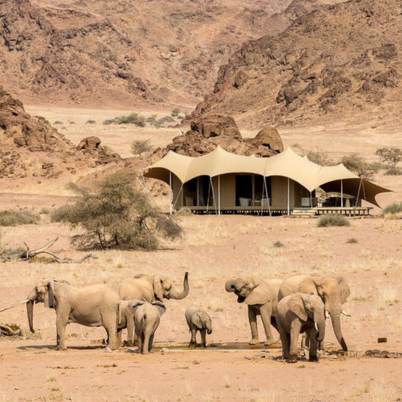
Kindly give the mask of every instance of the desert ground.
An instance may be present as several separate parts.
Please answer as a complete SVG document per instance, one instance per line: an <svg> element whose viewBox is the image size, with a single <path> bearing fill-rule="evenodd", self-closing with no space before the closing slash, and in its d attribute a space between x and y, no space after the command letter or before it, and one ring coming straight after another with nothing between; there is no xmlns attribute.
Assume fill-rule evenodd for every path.
<svg viewBox="0 0 402 402"><path fill-rule="evenodd" d="M183 238L155 252L127 251L94 251L95 258L82 263L61 264L34 262L8 262L0 264L0 307L23 299L40 279L65 279L74 284L114 283L139 273L158 273L171 277L177 285L182 283L184 272L189 271L190 295L182 301L167 301L167 311L156 334L156 350L143 357L133 347L107 353L102 345L104 330L71 324L68 328L68 351L55 351L55 314L41 305L35 306L34 324L37 330L35 334L29 334L24 305L0 313L0 323L18 323L26 334L17 338L0 337L0 400L37 401L293 401L400 401L402 397L402 359L369 357L365 351L376 349L402 353L402 263L402 220L384 220L376 209L372 218L352 219L350 227L318 228L316 219L303 219L239 216L179 216L184 232ZM352 316L343 318L343 331L350 350L345 356L336 352L338 347L328 322L325 342L326 352L317 364L302 360L291 366L280 359L280 343L268 349L262 344L250 348L246 306L236 303L235 297L224 290L225 279L239 275L260 275L266 278L281 278L300 273L344 274L350 285L352 293L344 309ZM57 236L59 240L52 249L60 255L77 260L84 254L73 249L69 241L75 232L67 226L50 222L48 211L68 200L69 193L61 177L58 183L18 186L10 181L1 183L0 210L20 207L42 212L40 224L1 228L1 245L11 248L21 247L24 240L34 248ZM402 131L391 122L367 123L352 126L346 121L327 127L304 127L279 129L286 145L326 151L332 158L338 159L347 153L357 152L372 160L376 149L383 145L402 146ZM136 139L149 139L154 146L166 145L180 130L175 128L167 129L134 128L130 126L103 126L103 119L128 113L120 110L99 110L29 106L29 113L45 116L51 123L62 122L58 129L76 144L83 136L94 135L123 156L130 156L130 143ZM209 336L207 349L187 349L189 336L184 317L185 308L191 305L202 306L212 315L214 332ZM378 176L374 180L395 192L378 197L382 206L402 198L402 182L399 176ZM379 337L387 337L387 343L377 343ZM263 330L259 322L261 342ZM97 123L86 124L91 119Z"/></svg>

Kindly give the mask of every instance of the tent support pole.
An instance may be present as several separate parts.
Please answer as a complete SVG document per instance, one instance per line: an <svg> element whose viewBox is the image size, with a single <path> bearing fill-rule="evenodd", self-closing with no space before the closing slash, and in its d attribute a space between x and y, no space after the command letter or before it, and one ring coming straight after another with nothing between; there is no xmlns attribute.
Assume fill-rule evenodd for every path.
<svg viewBox="0 0 402 402"><path fill-rule="evenodd" d="M169 185L171 193L170 194L169 212L170 215L172 215L173 211L173 196L172 179L172 174L170 170L169 172Z"/></svg>
<svg viewBox="0 0 402 402"><path fill-rule="evenodd" d="M344 202L343 187L343 181L341 178L341 208L345 207L344 206Z"/></svg>
<svg viewBox="0 0 402 402"><path fill-rule="evenodd" d="M221 195L220 186L221 188L220 176L218 176L218 215L221 215Z"/></svg>
<svg viewBox="0 0 402 402"><path fill-rule="evenodd" d="M310 208L313 208L312 196L312 192L310 190L309 194L310 198Z"/></svg>
<svg viewBox="0 0 402 402"><path fill-rule="evenodd" d="M182 195L183 185L185 184L182 184L177 195L176 200L177 201L174 201L173 207L175 208L180 195Z"/></svg>
<svg viewBox="0 0 402 402"><path fill-rule="evenodd" d="M287 215L290 216L290 180L291 179L287 178Z"/></svg>
<svg viewBox="0 0 402 402"><path fill-rule="evenodd" d="M267 177L263 176L263 180L265 193L268 204L269 215L272 216L270 205L270 202L268 190L266 182L266 178Z"/></svg>
<svg viewBox="0 0 402 402"><path fill-rule="evenodd" d="M362 183L362 179L361 177L359 184L357 196L355 204L355 207L357 207L359 201L360 191Z"/></svg>
<svg viewBox="0 0 402 402"><path fill-rule="evenodd" d="M217 206L215 194L214 190L212 177L210 177L210 183L212 191L213 203L215 211L215 214L217 214Z"/></svg>

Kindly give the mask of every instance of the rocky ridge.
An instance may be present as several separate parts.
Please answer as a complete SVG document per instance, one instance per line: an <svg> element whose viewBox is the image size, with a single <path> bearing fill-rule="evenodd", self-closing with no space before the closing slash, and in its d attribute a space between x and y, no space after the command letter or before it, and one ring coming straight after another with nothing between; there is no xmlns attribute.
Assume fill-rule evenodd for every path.
<svg viewBox="0 0 402 402"><path fill-rule="evenodd" d="M400 0L353 0L336 5L320 6L317 10L295 19L288 29L274 37L267 35L258 40L249 42L233 55L225 66L221 67L214 91L197 106L194 115L198 116L207 113L232 113L237 120L250 127L257 127L263 124L288 124L341 119L350 116L366 116L370 114L399 116L402 108L402 29L402 5Z"/></svg>

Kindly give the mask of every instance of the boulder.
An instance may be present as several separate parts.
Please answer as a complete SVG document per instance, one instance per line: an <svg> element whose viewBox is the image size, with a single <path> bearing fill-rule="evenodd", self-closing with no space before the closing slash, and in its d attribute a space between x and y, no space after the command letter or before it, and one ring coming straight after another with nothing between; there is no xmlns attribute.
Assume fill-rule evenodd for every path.
<svg viewBox="0 0 402 402"><path fill-rule="evenodd" d="M81 142L77 145L77 149L80 150L94 150L98 149L101 143L101 141L99 137L93 136L88 136L90 137L86 137L80 141Z"/></svg>
<svg viewBox="0 0 402 402"><path fill-rule="evenodd" d="M283 152L284 148L282 140L277 129L272 127L266 126L260 130L254 138L253 141L256 145L262 145L268 147L274 151L278 153Z"/></svg>
<svg viewBox="0 0 402 402"><path fill-rule="evenodd" d="M235 138L241 138L241 135L235 121L232 117L226 115L216 114L206 114L208 115L203 115L196 119L191 122L191 131L199 133L206 138L224 136Z"/></svg>

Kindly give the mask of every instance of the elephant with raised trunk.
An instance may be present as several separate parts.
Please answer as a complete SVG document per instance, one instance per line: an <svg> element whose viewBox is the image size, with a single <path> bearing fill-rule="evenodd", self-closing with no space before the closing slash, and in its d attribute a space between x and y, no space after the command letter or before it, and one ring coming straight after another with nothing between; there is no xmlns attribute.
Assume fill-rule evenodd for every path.
<svg viewBox="0 0 402 402"><path fill-rule="evenodd" d="M325 321L324 304L319 296L300 293L296 293L285 297L278 303L277 321L282 343L283 358L292 363L297 362L298 356L298 338L300 333L306 332L309 338L309 361L318 361L317 351L324 339L325 335Z"/></svg>
<svg viewBox="0 0 402 402"><path fill-rule="evenodd" d="M329 314L332 322L334 333L339 343L344 351L348 350L347 345L342 334L341 323L342 306L347 300L350 294L350 289L346 280L340 276L314 276L298 275L290 277L282 282L279 291L279 300L293 293L305 293L319 296L322 300L326 310Z"/></svg>
<svg viewBox="0 0 402 402"><path fill-rule="evenodd" d="M245 302L248 306L248 316L251 332L251 339L249 343L252 345L258 343L258 337L257 316L260 315L262 320L266 336L266 345L270 345L276 341L273 337L271 330L271 324L276 325L275 319L278 297L278 291L281 281L279 280L266 280L250 278L235 278L227 281L225 285L226 292L234 292L237 296L237 302L241 303Z"/></svg>
<svg viewBox="0 0 402 402"><path fill-rule="evenodd" d="M27 312L29 325L31 332L35 332L33 324L33 305L39 303L44 303L47 307L56 309L57 349L65 350L65 330L68 323L76 323L87 326L94 327L104 326L108 336L108 349L116 349L120 346L118 339L117 328L119 297L116 291L106 285L101 284L82 287L75 287L64 281L51 280L40 283L32 289L27 299Z"/></svg>
<svg viewBox="0 0 402 402"><path fill-rule="evenodd" d="M118 292L121 300L134 300L134 299L146 301L150 303L157 301L163 302L163 299L170 299L181 300L188 296L189 290L188 272L186 272L184 276L183 286L182 290L173 286L172 282L169 278L161 276L140 274L121 283L118 288ZM127 326L127 339L129 345L134 345L135 325L130 317Z"/></svg>

